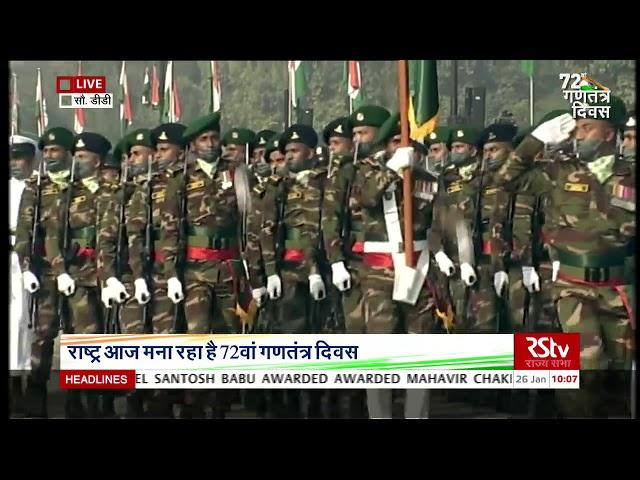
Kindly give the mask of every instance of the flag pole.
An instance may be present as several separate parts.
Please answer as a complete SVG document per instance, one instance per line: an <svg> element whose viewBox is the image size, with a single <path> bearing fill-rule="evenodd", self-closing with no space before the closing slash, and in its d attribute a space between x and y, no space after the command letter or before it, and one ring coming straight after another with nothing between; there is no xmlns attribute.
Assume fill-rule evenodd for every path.
<svg viewBox="0 0 640 480"><path fill-rule="evenodd" d="M534 82L533 75L534 74L530 75L530 90L529 94L530 98L530 125L533 126L534 124Z"/></svg>
<svg viewBox="0 0 640 480"><path fill-rule="evenodd" d="M414 260L413 237L412 205L413 201L412 196L412 182L411 169L410 167L403 170L403 196L404 218L404 250L407 266L413 267ZM400 115L401 137L401 146L406 147L410 145L409 132L408 107L409 96L408 93L408 60L399 60L398 65L399 107Z"/></svg>

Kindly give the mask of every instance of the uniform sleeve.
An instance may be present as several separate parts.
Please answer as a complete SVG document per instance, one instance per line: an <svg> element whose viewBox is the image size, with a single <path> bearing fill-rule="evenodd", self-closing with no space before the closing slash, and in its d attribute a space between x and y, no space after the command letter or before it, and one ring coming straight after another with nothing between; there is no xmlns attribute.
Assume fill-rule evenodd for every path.
<svg viewBox="0 0 640 480"><path fill-rule="evenodd" d="M33 221L35 213L36 191L37 186L29 181L25 187L21 196L18 213L18 219L16 229L16 241L14 249L17 253L22 271L32 270L33 266L31 263L31 249Z"/></svg>
<svg viewBox="0 0 640 480"><path fill-rule="evenodd" d="M161 226L160 243L164 259L165 276L168 278L175 277L177 273L176 265L179 234L178 230L181 204L180 199L180 195L182 180L182 175L177 175L176 177L172 177L168 183L164 202L160 213L161 217Z"/></svg>
<svg viewBox="0 0 640 480"><path fill-rule="evenodd" d="M489 227L490 237L489 241L491 246L491 260L493 271L506 271L505 258L511 248L508 241L507 234L509 227L509 210L511 202L511 195L500 188L494 197L494 203L489 223Z"/></svg>
<svg viewBox="0 0 640 480"><path fill-rule="evenodd" d="M375 208L381 203L383 195L392 183L400 181L401 177L397 175L394 171L388 168L369 165L363 162L364 178L361 193L361 203L364 207L371 208Z"/></svg>
<svg viewBox="0 0 640 480"><path fill-rule="evenodd" d="M129 263L134 279L143 278L144 272L144 263L146 260L144 257L144 247L147 217L148 219L147 210L150 207L146 205L146 186L138 184L133 192L129 206L126 213L129 254Z"/></svg>
<svg viewBox="0 0 640 480"><path fill-rule="evenodd" d="M428 245L429 251L435 254L444 249L442 237L444 233L444 226L443 221L446 215L447 207L446 196L444 192L439 192L435 198L433 208L433 218L428 237Z"/></svg>
<svg viewBox="0 0 640 480"><path fill-rule="evenodd" d="M247 263L249 274L249 280L252 288L256 289L265 285L264 270L261 245L260 242L260 233L262 222L262 214L263 216L262 203L263 199L259 191L252 190L252 203L253 207L247 216L247 239L245 251L245 259Z"/></svg>
<svg viewBox="0 0 640 480"><path fill-rule="evenodd" d="M544 144L531 135L529 135L522 141L515 151L511 153L507 159L494 176L494 184L499 187L505 186L505 184L509 184L515 180L521 178L521 176L532 168L534 163L534 157L544 148Z"/></svg>
<svg viewBox="0 0 640 480"><path fill-rule="evenodd" d="M109 278L117 276L117 262L118 236L120 212L124 195L123 191L117 192L109 192L99 199L100 204L97 210L100 214L98 221L97 248L99 253L98 257L97 266L98 278L104 282Z"/></svg>
<svg viewBox="0 0 640 480"><path fill-rule="evenodd" d="M262 255L264 263L265 275L268 277L277 273L276 268L276 245L278 230L278 209L279 186L268 185L263 201L263 213L259 239L262 250Z"/></svg>
<svg viewBox="0 0 640 480"><path fill-rule="evenodd" d="M328 261L332 264L337 262L344 261L344 241L342 237L343 226L346 224L349 210L346 204L348 200L349 183L353 175L354 164L349 164L344 167L337 170L336 174L330 178L325 189L322 220L322 229L324 246Z"/></svg>

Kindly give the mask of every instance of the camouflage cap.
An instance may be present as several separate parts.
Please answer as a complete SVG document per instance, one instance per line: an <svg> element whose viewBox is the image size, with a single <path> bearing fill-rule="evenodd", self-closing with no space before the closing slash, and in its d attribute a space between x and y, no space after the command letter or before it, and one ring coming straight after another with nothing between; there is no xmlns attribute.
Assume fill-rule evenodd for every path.
<svg viewBox="0 0 640 480"><path fill-rule="evenodd" d="M61 146L67 150L71 151L74 143L74 133L63 127L54 127L48 130L39 138L38 147L41 151L46 145L57 145Z"/></svg>
<svg viewBox="0 0 640 480"><path fill-rule="evenodd" d="M111 144L108 139L99 133L91 132L84 132L77 135L74 141L72 152L74 154L79 151L88 151L97 154L102 157L105 157L111 148Z"/></svg>
<svg viewBox="0 0 640 480"><path fill-rule="evenodd" d="M266 147L269 141L276 133L275 131L267 129L256 132L255 138L255 145L259 147Z"/></svg>
<svg viewBox="0 0 640 480"><path fill-rule="evenodd" d="M386 143L396 135L399 135L401 131L400 124L400 116L398 112L397 112L387 118L387 120L384 123L379 129L375 138L374 143L379 144Z"/></svg>
<svg viewBox="0 0 640 480"><path fill-rule="evenodd" d="M220 132L220 120L221 116L219 112L216 112L211 114L201 117L193 121L183 132L183 139L186 144L201 134L207 131L211 131Z"/></svg>
<svg viewBox="0 0 640 480"><path fill-rule="evenodd" d="M451 138L451 128L447 126L440 126L424 138L424 144L428 145L440 143L450 144Z"/></svg>
<svg viewBox="0 0 640 480"><path fill-rule="evenodd" d="M283 135L280 133L275 133L267 143L265 147L264 156L265 160L268 162L270 161L269 157L272 152L279 150L280 138Z"/></svg>
<svg viewBox="0 0 640 480"><path fill-rule="evenodd" d="M282 152L284 152L287 145L291 143L300 143L304 144L310 148L315 149L317 145L318 139L317 134L313 128L307 125L301 124L294 124L285 131L280 140L278 149Z"/></svg>
<svg viewBox="0 0 640 480"><path fill-rule="evenodd" d="M494 123L494 124L487 126L482 132L479 139L479 145L483 145L492 142L507 142L512 143L517 131L517 126L512 124L498 123Z"/></svg>
<svg viewBox="0 0 640 480"><path fill-rule="evenodd" d="M144 146L150 148L154 148L152 140L152 134L151 130L145 128L136 130L125 136L123 140L127 140L124 146L125 147L127 154L133 146Z"/></svg>
<svg viewBox="0 0 640 480"><path fill-rule="evenodd" d="M449 140L450 143L458 142L471 145L476 146L480 137L480 130L472 126L458 125L451 127L451 130Z"/></svg>
<svg viewBox="0 0 640 480"><path fill-rule="evenodd" d="M238 145L242 145L249 144L251 149L253 147L256 135L254 131L246 128L232 128L223 135L222 140L222 145L225 146L231 144Z"/></svg>
<svg viewBox="0 0 640 480"><path fill-rule="evenodd" d="M151 139L152 147L156 148L157 144L162 143L167 143L183 147L184 145L183 135L186 128L184 125L177 123L165 123L157 127L151 131Z"/></svg>
<svg viewBox="0 0 640 480"><path fill-rule="evenodd" d="M367 106L362 106L353 112L350 117L351 122L353 127L364 126L381 127L390 115L389 111L382 107L373 105L365 105Z"/></svg>
<svg viewBox="0 0 640 480"><path fill-rule="evenodd" d="M30 138L20 135L12 135L9 140L10 146L10 155L9 155L11 159L18 158L31 157L35 156L36 148L36 142Z"/></svg>
<svg viewBox="0 0 640 480"><path fill-rule="evenodd" d="M352 123L349 117L342 117L335 119L328 123L323 130L323 138L324 142L328 145L330 137L339 137L343 138L352 139L353 135L352 130Z"/></svg>

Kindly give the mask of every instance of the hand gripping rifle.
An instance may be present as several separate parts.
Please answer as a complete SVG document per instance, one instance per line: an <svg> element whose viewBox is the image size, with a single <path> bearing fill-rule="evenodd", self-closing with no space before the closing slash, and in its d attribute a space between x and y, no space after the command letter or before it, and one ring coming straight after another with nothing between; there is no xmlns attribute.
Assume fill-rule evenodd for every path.
<svg viewBox="0 0 640 480"><path fill-rule="evenodd" d="M176 274L184 289L184 271L186 260L187 236L186 232L187 206L187 184L188 180L187 175L187 159L185 156L183 167L182 189L180 193L181 197L181 203L178 221L178 241L176 257ZM174 305L173 325L172 330L175 333L178 327L181 308L179 303Z"/></svg>

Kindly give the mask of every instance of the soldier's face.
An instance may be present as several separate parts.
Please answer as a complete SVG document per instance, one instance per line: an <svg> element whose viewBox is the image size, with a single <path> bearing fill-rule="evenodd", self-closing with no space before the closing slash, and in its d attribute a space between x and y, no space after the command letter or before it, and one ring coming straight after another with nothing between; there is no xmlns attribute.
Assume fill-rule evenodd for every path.
<svg viewBox="0 0 640 480"><path fill-rule="evenodd" d="M177 145L172 144L168 143L159 143L156 148L155 159L158 164L163 166L167 166L181 158L183 154L183 150Z"/></svg>
<svg viewBox="0 0 640 480"><path fill-rule="evenodd" d="M100 163L100 156L96 153L84 150L76 152L74 155L75 171L75 178L81 179L91 177L96 174Z"/></svg>
<svg viewBox="0 0 640 480"><path fill-rule="evenodd" d="M623 145L622 143L623 148L631 150L635 150L636 146L636 130L634 129L630 129L625 131L624 130L623 141Z"/></svg>
<svg viewBox="0 0 640 480"><path fill-rule="evenodd" d="M296 143L289 143L285 148L285 157L286 161L296 164L304 161L309 160L313 157L314 151L305 144L294 142Z"/></svg>
<svg viewBox="0 0 640 480"><path fill-rule="evenodd" d="M615 138L615 131L611 127L609 123L603 120L589 119L577 119L576 124L575 138L579 141L584 140L600 140L606 142L612 142Z"/></svg>
<svg viewBox="0 0 640 480"><path fill-rule="evenodd" d="M223 159L239 164L240 163L244 163L246 159L246 149L245 145L228 144L224 148Z"/></svg>
<svg viewBox="0 0 640 480"><path fill-rule="evenodd" d="M42 153L43 158L45 161L52 160L67 160L69 156L69 152L61 146L57 145L46 145Z"/></svg>
<svg viewBox="0 0 640 480"><path fill-rule="evenodd" d="M286 160L285 155L278 150L271 152L269 156L269 162L274 169L283 166L286 162Z"/></svg>
<svg viewBox="0 0 640 480"><path fill-rule="evenodd" d="M111 168L103 168L99 170L99 176L101 180L109 182L117 182L119 178L119 171L115 169Z"/></svg>
<svg viewBox="0 0 640 480"><path fill-rule="evenodd" d="M148 168L149 162L153 163L154 150L148 147L140 145L136 145L131 148L128 160L129 168L129 174L134 177L144 173L148 173Z"/></svg>
<svg viewBox="0 0 640 480"><path fill-rule="evenodd" d="M468 154L472 156L475 156L477 152L476 147L465 143L459 142L453 142L451 148L452 153L464 154Z"/></svg>
<svg viewBox="0 0 640 480"><path fill-rule="evenodd" d="M32 171L33 157L23 157L19 158L14 158L10 159L10 168L12 176L19 179L25 179L30 175Z"/></svg>
<svg viewBox="0 0 640 480"><path fill-rule="evenodd" d="M386 143L385 147L385 151L389 159L392 156L400 145L401 139L401 135L399 134L393 137Z"/></svg>
<svg viewBox="0 0 640 480"><path fill-rule="evenodd" d="M434 161L439 161L445 156L447 152L447 146L443 143L437 143L429 146L429 155Z"/></svg>
<svg viewBox="0 0 640 480"><path fill-rule="evenodd" d="M334 154L345 155L350 154L353 148L353 144L352 140L347 138L341 137L329 137L329 151Z"/></svg>
<svg viewBox="0 0 640 480"><path fill-rule="evenodd" d="M219 133L215 131L208 131L201 134L193 140L193 145L196 151L200 151L213 150L219 146L220 141L219 137Z"/></svg>
<svg viewBox="0 0 640 480"><path fill-rule="evenodd" d="M252 157L252 163L257 163L263 160L264 158L265 147L256 147L253 152Z"/></svg>
<svg viewBox="0 0 640 480"><path fill-rule="evenodd" d="M374 141L378 130L376 127L368 126L357 126L359 127L354 127L353 132L353 141L359 143L369 143Z"/></svg>

